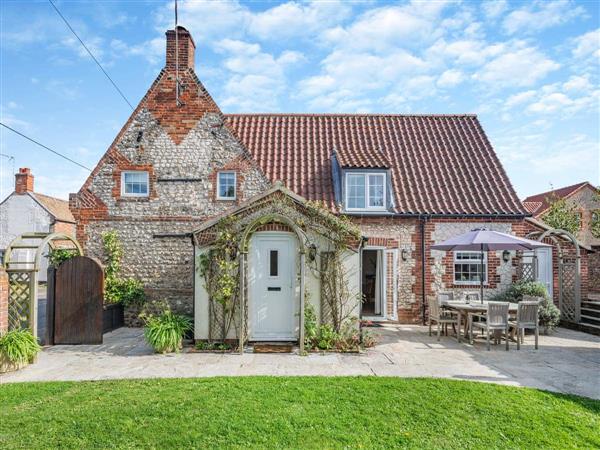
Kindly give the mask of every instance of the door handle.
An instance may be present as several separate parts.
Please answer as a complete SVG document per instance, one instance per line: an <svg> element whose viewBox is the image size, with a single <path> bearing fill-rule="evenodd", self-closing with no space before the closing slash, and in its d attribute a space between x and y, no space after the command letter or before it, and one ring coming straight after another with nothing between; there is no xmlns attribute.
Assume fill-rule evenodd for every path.
<svg viewBox="0 0 600 450"><path fill-rule="evenodd" d="M281 287L268 287L267 290L270 291L281 291Z"/></svg>

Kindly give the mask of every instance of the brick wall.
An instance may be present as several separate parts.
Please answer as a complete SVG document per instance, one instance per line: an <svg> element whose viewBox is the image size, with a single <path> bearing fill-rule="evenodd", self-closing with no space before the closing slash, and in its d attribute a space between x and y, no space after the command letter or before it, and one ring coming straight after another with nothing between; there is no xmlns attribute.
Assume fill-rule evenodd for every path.
<svg viewBox="0 0 600 450"><path fill-rule="evenodd" d="M0 265L0 333L7 331L8 327L8 299L9 291L8 276L4 269Z"/></svg>
<svg viewBox="0 0 600 450"><path fill-rule="evenodd" d="M589 293L600 294L600 247L596 247L595 252L588 254L589 260Z"/></svg>

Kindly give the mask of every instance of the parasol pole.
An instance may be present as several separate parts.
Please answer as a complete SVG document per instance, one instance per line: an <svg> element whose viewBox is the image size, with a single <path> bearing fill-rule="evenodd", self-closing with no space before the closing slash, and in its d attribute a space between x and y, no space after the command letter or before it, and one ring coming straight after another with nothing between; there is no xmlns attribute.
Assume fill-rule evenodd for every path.
<svg viewBox="0 0 600 450"><path fill-rule="evenodd" d="M480 251L480 301L482 305L483 303L483 294L484 290L483 286L484 280L484 249L483 251L484 246L482 242L481 244Z"/></svg>

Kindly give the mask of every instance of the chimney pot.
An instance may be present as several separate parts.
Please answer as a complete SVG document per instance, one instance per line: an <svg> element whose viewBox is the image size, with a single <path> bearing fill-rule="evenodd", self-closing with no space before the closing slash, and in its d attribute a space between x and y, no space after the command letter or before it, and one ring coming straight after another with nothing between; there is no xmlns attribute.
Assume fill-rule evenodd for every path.
<svg viewBox="0 0 600 450"><path fill-rule="evenodd" d="M15 176L15 192L18 194L24 194L28 192L33 192L34 188L34 177L31 173L30 168L20 168L18 173Z"/></svg>
<svg viewBox="0 0 600 450"><path fill-rule="evenodd" d="M194 41L189 31L185 28L181 26L177 26L177 44L179 48L177 56L175 51L176 31L174 30L168 30L166 33L167 46L166 44L166 63L165 67L168 69L175 69L178 61L179 70L184 70L189 68L194 69L195 47Z"/></svg>

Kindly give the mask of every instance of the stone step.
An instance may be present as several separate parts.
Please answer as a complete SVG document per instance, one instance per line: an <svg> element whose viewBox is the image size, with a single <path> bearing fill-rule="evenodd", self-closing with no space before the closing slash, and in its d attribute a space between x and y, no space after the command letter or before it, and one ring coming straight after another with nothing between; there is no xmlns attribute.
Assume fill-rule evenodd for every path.
<svg viewBox="0 0 600 450"><path fill-rule="evenodd" d="M581 323L577 324L565 322L561 322L561 326L567 328L576 330L591 334L598 335L600 336L600 325L596 325L587 323Z"/></svg>
<svg viewBox="0 0 600 450"><path fill-rule="evenodd" d="M598 310L600 310L600 302L592 301L582 301L581 306L583 308Z"/></svg>
<svg viewBox="0 0 600 450"><path fill-rule="evenodd" d="M588 293L588 300L593 301L595 301L600 302L600 293Z"/></svg>
<svg viewBox="0 0 600 450"><path fill-rule="evenodd" d="M598 317L586 316L588 315L581 314L581 317L580 322L584 324L588 324L600 326L600 318Z"/></svg>
<svg viewBox="0 0 600 450"><path fill-rule="evenodd" d="M582 306L581 311L581 315L600 318L600 309L589 308Z"/></svg>

